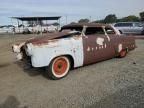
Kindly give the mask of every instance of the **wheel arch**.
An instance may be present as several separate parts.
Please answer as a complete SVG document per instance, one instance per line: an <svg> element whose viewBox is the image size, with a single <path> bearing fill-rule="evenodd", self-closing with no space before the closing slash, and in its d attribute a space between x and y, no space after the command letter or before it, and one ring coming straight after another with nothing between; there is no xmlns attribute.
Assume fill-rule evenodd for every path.
<svg viewBox="0 0 144 108"><path fill-rule="evenodd" d="M58 57L63 56L67 57L70 61L71 65L71 68L74 68L74 57L72 55L68 54L61 54L63 55L58 55L53 57L50 61L49 66L51 62Z"/></svg>

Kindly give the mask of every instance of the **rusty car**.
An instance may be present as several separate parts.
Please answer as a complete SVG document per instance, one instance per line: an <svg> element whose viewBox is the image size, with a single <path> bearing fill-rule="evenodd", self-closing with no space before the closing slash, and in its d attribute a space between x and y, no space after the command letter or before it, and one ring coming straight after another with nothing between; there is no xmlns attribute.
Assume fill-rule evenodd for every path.
<svg viewBox="0 0 144 108"><path fill-rule="evenodd" d="M119 33L119 32L116 28L111 25L103 24L97 24L89 23L85 24L81 23L83 24L71 24L63 26L59 32L47 34L46 36L41 36L31 39L27 40L27 41L22 43L13 45L12 48L15 53L17 53L17 59L22 60L27 60L27 62L33 66L31 67L46 67L46 73L48 77L55 80L60 79L68 75L70 69L79 67L91 64L116 57L118 57L122 58L126 56L128 52L136 48L135 39L134 37L130 36L125 36Z"/></svg>

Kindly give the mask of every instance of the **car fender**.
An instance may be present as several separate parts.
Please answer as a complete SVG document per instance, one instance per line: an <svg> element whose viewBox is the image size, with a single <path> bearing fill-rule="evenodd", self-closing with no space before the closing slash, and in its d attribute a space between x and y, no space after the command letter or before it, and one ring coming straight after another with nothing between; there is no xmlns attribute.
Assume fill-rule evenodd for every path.
<svg viewBox="0 0 144 108"><path fill-rule="evenodd" d="M74 62L74 67L78 67L83 65L83 52L82 37L78 36L80 37L65 38L52 41L46 44L42 44L38 45L40 44L34 45L32 47L31 58L32 66L35 67L41 67L48 66L53 59L59 56L65 55L69 55L73 58Z"/></svg>

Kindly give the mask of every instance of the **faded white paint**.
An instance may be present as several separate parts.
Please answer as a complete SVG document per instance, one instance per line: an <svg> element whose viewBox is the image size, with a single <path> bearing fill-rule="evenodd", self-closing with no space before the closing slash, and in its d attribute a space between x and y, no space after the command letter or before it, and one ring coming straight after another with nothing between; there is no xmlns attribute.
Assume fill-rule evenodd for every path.
<svg viewBox="0 0 144 108"><path fill-rule="evenodd" d="M64 55L68 55L72 56L72 57L74 60L74 67L78 67L83 65L84 58L83 55L83 45L82 39L81 35L78 39L70 38L64 39L60 39L54 42L55 41L51 42L50 42L47 44L42 45L38 45L28 44L28 48L26 52L30 55L31 55L31 60L33 68L34 67L41 67L48 66L52 60L56 57Z"/></svg>
<svg viewBox="0 0 144 108"><path fill-rule="evenodd" d="M118 52L121 52L122 50L122 44L119 44L118 47Z"/></svg>
<svg viewBox="0 0 144 108"><path fill-rule="evenodd" d="M103 29L106 36L108 40L109 42L110 40L110 38L107 33L105 29L105 26L103 26Z"/></svg>
<svg viewBox="0 0 144 108"><path fill-rule="evenodd" d="M103 45L104 42L104 38L97 37L99 38L96 39L96 43L99 45Z"/></svg>
<svg viewBox="0 0 144 108"><path fill-rule="evenodd" d="M92 48L92 51L94 51L94 48Z"/></svg>
<svg viewBox="0 0 144 108"><path fill-rule="evenodd" d="M105 42L105 44L105 49L107 46Z"/></svg>
<svg viewBox="0 0 144 108"><path fill-rule="evenodd" d="M18 53L16 57L17 60L22 60L23 56L23 54L22 53Z"/></svg>
<svg viewBox="0 0 144 108"><path fill-rule="evenodd" d="M24 42L22 43L20 43L19 45L15 45L11 46L13 47L13 51L17 53L20 53L20 48L26 43Z"/></svg>
<svg viewBox="0 0 144 108"><path fill-rule="evenodd" d="M98 49L96 46L96 51Z"/></svg>
<svg viewBox="0 0 144 108"><path fill-rule="evenodd" d="M90 51L90 47L88 45L87 51L89 52Z"/></svg>
<svg viewBox="0 0 144 108"><path fill-rule="evenodd" d="M110 36L109 38L108 33L106 36L109 42L110 42Z"/></svg>

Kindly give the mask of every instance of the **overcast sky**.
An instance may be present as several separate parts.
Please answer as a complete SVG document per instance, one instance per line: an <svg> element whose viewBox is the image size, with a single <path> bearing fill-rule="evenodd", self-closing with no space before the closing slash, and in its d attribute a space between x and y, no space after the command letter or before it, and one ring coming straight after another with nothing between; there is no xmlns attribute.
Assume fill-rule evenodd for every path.
<svg viewBox="0 0 144 108"><path fill-rule="evenodd" d="M129 15L136 15L138 16L140 11L141 12L144 11L144 0L1 0L0 3L0 25L4 24L8 24L12 22L11 21L9 17L16 16L54 16L58 15L63 16L62 21L63 23L65 20L65 16L68 16L68 22L75 21L76 21L81 18L90 18L91 15L92 20L97 20L105 17L106 15L111 14L116 14L118 18L123 17Z"/></svg>

